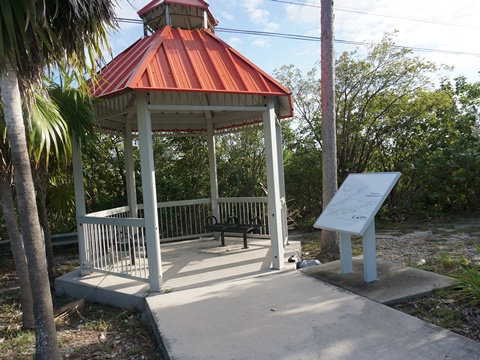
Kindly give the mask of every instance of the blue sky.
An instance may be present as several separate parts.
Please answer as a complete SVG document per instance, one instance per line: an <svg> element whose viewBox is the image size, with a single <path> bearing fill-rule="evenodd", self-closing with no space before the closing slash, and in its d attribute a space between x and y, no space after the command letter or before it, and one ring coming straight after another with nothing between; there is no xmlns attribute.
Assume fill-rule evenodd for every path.
<svg viewBox="0 0 480 360"><path fill-rule="evenodd" d="M478 20L480 13L480 0L464 0L460 2L423 0L404 0L400 1L384 0L335 0L334 6L335 18L335 39L359 42L378 42L386 32L399 31L396 37L396 44L410 47L478 54L477 56L469 55L458 55L430 52L416 52L415 54L434 62L450 65L456 68L449 76L466 75L469 81L479 81L480 59L480 24ZM273 0L209 0L210 10L219 22L219 28L261 31L320 37L320 17L319 0L285 0L288 4ZM269 73L283 65L293 64L305 71L311 69L320 57L320 42L294 40L263 36L227 33L218 31L217 35L262 69ZM141 24L120 23L121 30L111 35L111 44L115 55L122 51L128 46L143 35L143 29ZM117 17L139 19L135 12L151 1L147 0L118 0ZM361 53L363 46L335 44L336 54L358 48Z"/></svg>

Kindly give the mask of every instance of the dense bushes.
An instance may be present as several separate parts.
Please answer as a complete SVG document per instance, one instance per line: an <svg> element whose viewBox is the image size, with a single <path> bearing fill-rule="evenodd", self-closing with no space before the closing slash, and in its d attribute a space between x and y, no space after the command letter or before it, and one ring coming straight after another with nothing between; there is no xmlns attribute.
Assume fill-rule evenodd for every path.
<svg viewBox="0 0 480 360"><path fill-rule="evenodd" d="M438 66L418 57L413 57L409 50L397 48L388 33L380 44L371 47L366 55L361 57L354 53L344 53L336 61L336 110L338 169L339 186L349 173L400 171L402 176L383 207L381 216L396 220L408 218L427 218L441 216L463 216L478 215L480 199L480 148L478 127L480 96L480 83L468 83L463 76L453 80L443 79L440 85L433 83L432 79L438 78ZM276 71L276 77L294 92L296 117L292 123L293 134L286 145L295 160L287 163L285 169L290 209L298 209L303 217L315 217L321 213L321 135L320 85L315 67L305 75L291 64Z"/></svg>
<svg viewBox="0 0 480 360"><path fill-rule="evenodd" d="M339 186L349 173L366 172L400 171L402 176L383 207L381 217L390 219L421 218L479 215L480 199L480 149L478 128L480 97L480 83L469 83L462 77L451 80L445 78L438 84L431 81L438 77L438 66L395 46L391 35L386 35L381 44L371 47L363 57L354 52L341 54L336 62L336 112ZM290 64L276 71L275 77L293 91L296 117L291 120L282 120L284 139L284 164L288 208L299 223L309 227L322 210L322 147L320 93L320 82L317 72L317 65L305 74ZM154 139L154 150L158 201L166 201L210 197L208 153L205 136ZM246 132L223 135L216 137L217 164L220 196L264 196L262 185L266 183L263 131L260 127ZM126 205L126 192L125 163L122 137L104 133L96 139L91 152L84 157L84 168L87 211L94 211ZM71 168L52 170L48 187L49 220L54 233L75 230L74 204ZM138 198L141 203L141 189L138 148L134 148Z"/></svg>

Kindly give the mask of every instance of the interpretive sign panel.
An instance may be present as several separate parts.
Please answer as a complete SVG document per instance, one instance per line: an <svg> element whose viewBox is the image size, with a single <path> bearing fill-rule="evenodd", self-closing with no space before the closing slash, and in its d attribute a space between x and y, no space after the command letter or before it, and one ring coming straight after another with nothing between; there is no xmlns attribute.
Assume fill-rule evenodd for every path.
<svg viewBox="0 0 480 360"><path fill-rule="evenodd" d="M351 234L363 236L368 226L373 219L400 176L400 172L390 172L388 173L373 173L351 174L347 177L323 212L314 224L314 227Z"/></svg>

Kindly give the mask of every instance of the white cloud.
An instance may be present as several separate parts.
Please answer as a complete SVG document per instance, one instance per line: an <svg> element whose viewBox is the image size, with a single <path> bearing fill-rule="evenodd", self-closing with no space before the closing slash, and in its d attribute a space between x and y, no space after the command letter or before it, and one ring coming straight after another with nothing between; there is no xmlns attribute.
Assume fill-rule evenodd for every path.
<svg viewBox="0 0 480 360"><path fill-rule="evenodd" d="M311 0L307 0L305 3L307 6L301 6L291 4L285 5L285 10L288 21L301 26L307 26L320 24L320 14L319 1ZM314 5L312 6L308 6L309 5Z"/></svg>
<svg viewBox="0 0 480 360"><path fill-rule="evenodd" d="M253 9L259 6L263 5L264 0L244 0L242 5L248 9Z"/></svg>
<svg viewBox="0 0 480 360"><path fill-rule="evenodd" d="M268 10L258 9L254 9L253 11L249 11L250 13L250 17L251 21L257 24L266 24L268 23L268 19L270 15L269 11Z"/></svg>
<svg viewBox="0 0 480 360"><path fill-rule="evenodd" d="M478 25L478 14L480 10L480 3L476 0L465 0L453 6L451 1L441 0L433 2L429 1L407 0L400 1L376 0L366 0L360 3L354 0L336 0L335 5L338 9L347 8L370 12L371 14L356 13L336 10L335 25L336 38L355 41L378 42L386 32L399 31L395 39L396 44L409 47L475 53L480 54L480 29ZM437 63L444 63L448 65L454 65L460 74L468 72L474 75L480 67L475 65L480 63L479 58L465 55L451 55L433 52L415 52L415 54ZM468 25L473 27L451 26L447 24ZM394 15L394 17L384 15Z"/></svg>
<svg viewBox="0 0 480 360"><path fill-rule="evenodd" d="M221 14L222 18L224 18L229 21L234 21L234 17L235 18L233 14L227 11L223 11Z"/></svg>
<svg viewBox="0 0 480 360"><path fill-rule="evenodd" d="M280 24L271 22L266 25L265 30L267 32L275 32L280 28Z"/></svg>
<svg viewBox="0 0 480 360"><path fill-rule="evenodd" d="M320 48L318 44L312 43L307 43L296 51L295 53L295 57L299 58L306 57L310 58L313 60L320 60ZM312 64L313 66L313 61Z"/></svg>
<svg viewBox="0 0 480 360"><path fill-rule="evenodd" d="M264 5L264 0L244 0L243 7L247 10L250 19L253 23L258 24L266 25L269 21L270 13L268 10L260 8Z"/></svg>
<svg viewBox="0 0 480 360"><path fill-rule="evenodd" d="M236 37L234 37L229 39L228 38L227 43L230 45L235 48L236 47L240 46L244 43L243 42L240 38Z"/></svg>
<svg viewBox="0 0 480 360"><path fill-rule="evenodd" d="M252 46L263 47L269 47L270 45L268 41L264 38L258 37L260 38L256 38L251 44Z"/></svg>

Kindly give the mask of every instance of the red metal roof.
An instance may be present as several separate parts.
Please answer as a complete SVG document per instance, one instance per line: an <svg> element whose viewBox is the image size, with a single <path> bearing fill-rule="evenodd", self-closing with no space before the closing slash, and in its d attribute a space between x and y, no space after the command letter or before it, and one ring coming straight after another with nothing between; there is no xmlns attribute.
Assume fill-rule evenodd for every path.
<svg viewBox="0 0 480 360"><path fill-rule="evenodd" d="M249 94L271 96L288 96L291 105L291 92L270 76L240 54L210 31L198 30L185 30L166 26L161 30L139 40L119 55L101 70L99 86L92 86L93 95L98 98L107 97L129 89L151 91L174 91L216 93Z"/></svg>
<svg viewBox="0 0 480 360"><path fill-rule="evenodd" d="M140 16L158 6L163 3L168 4L173 4L189 6L205 9L209 7L208 3L202 0L154 0L148 4L136 13Z"/></svg>

